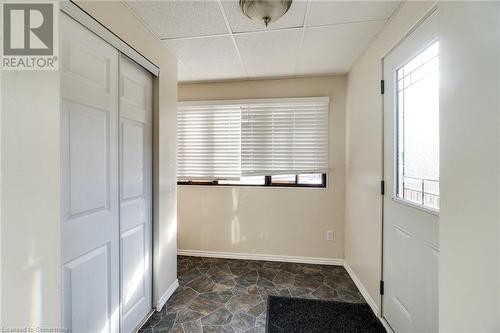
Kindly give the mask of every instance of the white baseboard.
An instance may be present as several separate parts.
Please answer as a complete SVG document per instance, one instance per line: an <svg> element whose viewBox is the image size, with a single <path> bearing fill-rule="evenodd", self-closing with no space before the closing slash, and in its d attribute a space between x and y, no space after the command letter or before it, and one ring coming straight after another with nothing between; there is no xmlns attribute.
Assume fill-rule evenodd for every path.
<svg viewBox="0 0 500 333"><path fill-rule="evenodd" d="M183 250L179 249L177 252L178 255L186 256L207 257L215 258L234 259L252 260L271 261L287 262L311 264L340 265L340 266L344 265L344 260L342 259L323 258L311 257L286 256L276 255L272 255L248 253L241 253L225 252L211 251Z"/></svg>
<svg viewBox="0 0 500 333"><path fill-rule="evenodd" d="M158 311L162 311L161 310L171 296L179 286L179 283L177 279L176 279L165 292L157 302L156 306L156 310Z"/></svg>
<svg viewBox="0 0 500 333"><path fill-rule="evenodd" d="M377 317L380 317L380 313L378 305L368 292L367 290L350 266L349 266L347 262L344 262L344 266L346 270L349 274L351 278L362 295L365 299L368 304L371 308L374 313Z"/></svg>

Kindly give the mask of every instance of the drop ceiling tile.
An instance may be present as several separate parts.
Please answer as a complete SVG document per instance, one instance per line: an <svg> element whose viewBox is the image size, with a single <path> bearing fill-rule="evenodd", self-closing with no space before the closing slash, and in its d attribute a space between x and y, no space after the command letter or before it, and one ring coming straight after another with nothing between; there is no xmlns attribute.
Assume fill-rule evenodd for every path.
<svg viewBox="0 0 500 333"><path fill-rule="evenodd" d="M301 0L293 1L289 11L281 18L274 23L272 23L266 28L263 22L254 21L244 15L239 5L239 0L222 0L222 4L229 22L232 31L236 33L241 32L245 32L260 31L281 29L286 28L299 27L303 26L305 16L307 1Z"/></svg>
<svg viewBox="0 0 500 333"><path fill-rule="evenodd" d="M190 39L172 40L164 41L173 51L181 62L193 72L197 79L202 80L212 80L225 79L246 78L244 69L240 61L234 44L230 36L213 36L211 37L203 37Z"/></svg>
<svg viewBox="0 0 500 333"><path fill-rule="evenodd" d="M197 81L198 79L190 69L180 61L178 61L178 70L177 77L179 82Z"/></svg>
<svg viewBox="0 0 500 333"><path fill-rule="evenodd" d="M144 23L151 30L161 39L200 36L229 33L221 10L217 1L127 1L126 3Z"/></svg>
<svg viewBox="0 0 500 333"><path fill-rule="evenodd" d="M355 23L320 27L306 28L304 38L302 49L298 65L297 75L322 74L334 74L347 73L355 62L374 39L383 27L385 23L384 21L373 21L369 22Z"/></svg>
<svg viewBox="0 0 500 333"><path fill-rule="evenodd" d="M235 36L237 44L239 50L245 67L249 76L254 77L289 76L294 74L300 40L302 29L295 29L293 30L286 30L259 32L244 34L240 34Z"/></svg>
<svg viewBox="0 0 500 333"><path fill-rule="evenodd" d="M315 26L353 22L356 22L372 20L386 20L395 10L399 6L400 2L394 1L323 1L311 0L308 16L306 20L306 26Z"/></svg>

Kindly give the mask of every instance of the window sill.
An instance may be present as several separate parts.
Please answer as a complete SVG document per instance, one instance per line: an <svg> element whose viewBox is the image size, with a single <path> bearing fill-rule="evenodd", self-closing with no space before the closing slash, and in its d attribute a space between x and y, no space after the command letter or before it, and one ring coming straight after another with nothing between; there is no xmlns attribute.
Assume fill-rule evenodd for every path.
<svg viewBox="0 0 500 333"><path fill-rule="evenodd" d="M328 185L324 186L320 185L314 185L310 186L306 185L298 185L300 186L294 185L250 185L218 184L195 184L177 183L178 186L186 187L190 187L197 188L195 187L214 188L231 188L254 189L262 189L266 190L273 189L299 189L304 190L302 189L317 190L324 190L328 189Z"/></svg>

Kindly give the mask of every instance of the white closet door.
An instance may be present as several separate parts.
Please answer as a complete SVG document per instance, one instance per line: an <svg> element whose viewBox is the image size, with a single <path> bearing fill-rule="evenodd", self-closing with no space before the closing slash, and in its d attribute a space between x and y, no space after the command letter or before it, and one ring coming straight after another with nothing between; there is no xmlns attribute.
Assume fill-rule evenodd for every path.
<svg viewBox="0 0 500 333"><path fill-rule="evenodd" d="M152 307L152 290L151 229L152 157L152 75L122 54L120 58L120 168L120 224L121 246L121 332L132 332L140 323L150 311Z"/></svg>
<svg viewBox="0 0 500 333"><path fill-rule="evenodd" d="M119 332L119 236L118 175L118 51L66 15L61 13L62 51L62 91L61 131L62 195L62 263L63 325L73 332Z"/></svg>

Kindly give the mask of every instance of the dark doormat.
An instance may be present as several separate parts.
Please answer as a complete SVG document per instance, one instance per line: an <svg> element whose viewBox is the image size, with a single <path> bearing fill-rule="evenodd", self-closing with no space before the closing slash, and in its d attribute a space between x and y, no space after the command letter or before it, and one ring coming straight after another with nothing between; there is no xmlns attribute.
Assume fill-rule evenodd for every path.
<svg viewBox="0 0 500 333"><path fill-rule="evenodd" d="M387 332L383 326L373 313L368 304L362 303L349 303L332 301L295 298L285 297L269 296L268 301L266 333L304 333L343 332L372 332L376 333L381 332Z"/></svg>

